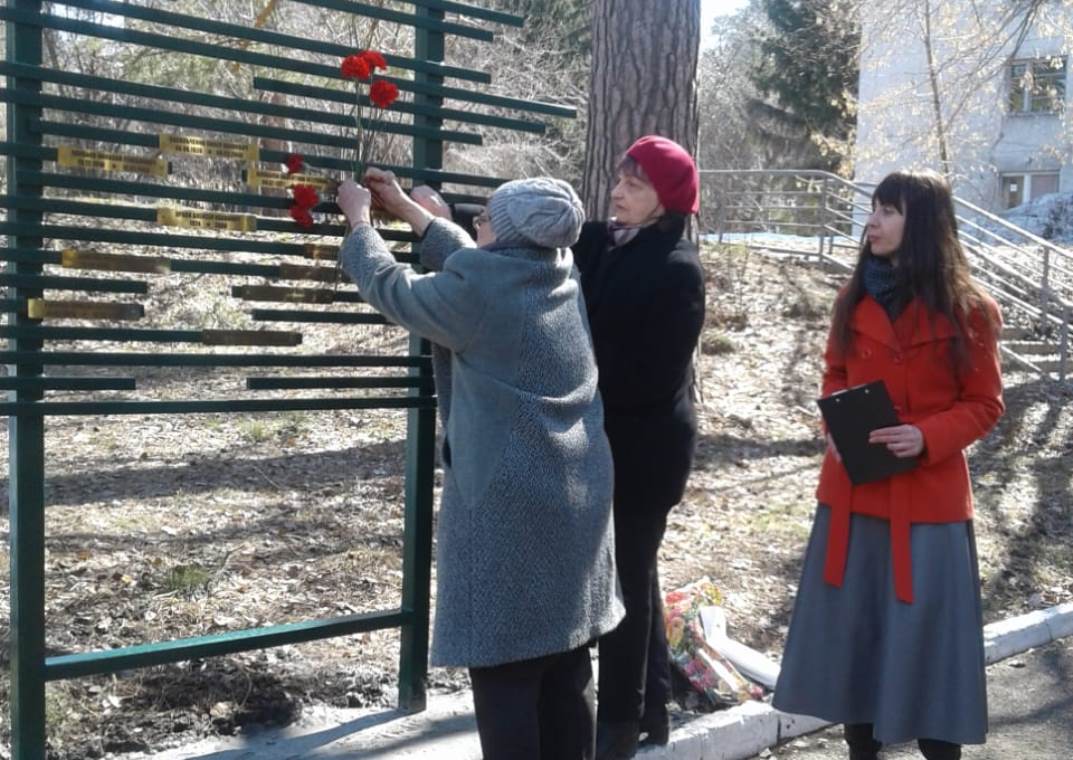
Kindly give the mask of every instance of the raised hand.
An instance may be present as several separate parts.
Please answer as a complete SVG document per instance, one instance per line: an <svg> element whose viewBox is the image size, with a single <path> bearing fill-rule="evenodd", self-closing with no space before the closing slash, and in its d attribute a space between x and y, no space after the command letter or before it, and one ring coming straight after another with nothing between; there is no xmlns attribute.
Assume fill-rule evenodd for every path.
<svg viewBox="0 0 1073 760"><path fill-rule="evenodd" d="M369 190L351 180L347 180L339 185L337 192L337 203L346 217L348 222L351 227L361 224L371 224L370 210L372 200Z"/></svg>
<svg viewBox="0 0 1073 760"><path fill-rule="evenodd" d="M379 207L396 217L405 219L412 202L400 186L393 172L369 167L362 178L363 183L368 187Z"/></svg>
<svg viewBox="0 0 1073 760"><path fill-rule="evenodd" d="M427 185L421 185L413 188L411 192L411 198L420 206L433 215L439 217L446 219L451 220L452 216L450 208L437 191Z"/></svg>

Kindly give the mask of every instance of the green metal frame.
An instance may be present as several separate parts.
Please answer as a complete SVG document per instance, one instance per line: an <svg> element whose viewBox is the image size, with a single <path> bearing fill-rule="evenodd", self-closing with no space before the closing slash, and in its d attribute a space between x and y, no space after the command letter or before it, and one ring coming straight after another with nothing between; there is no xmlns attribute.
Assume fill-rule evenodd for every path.
<svg viewBox="0 0 1073 760"><path fill-rule="evenodd" d="M62 114L90 114L245 140L287 140L331 149L351 143L327 131L351 122L324 109L300 108L43 68L42 37L45 29L259 67L252 85L259 90L331 102L352 102L353 94L339 87L339 69L304 56L288 57L194 39L210 35L328 56L344 56L350 49L314 40L110 0L63 0L58 4L136 19L143 28L117 27L44 12L41 0L8 0L0 5L0 19L7 23L7 50L0 71L8 80L0 95L6 104L8 131L0 150L7 157L8 193L0 201L9 213L0 230L10 241L0 252L0 286L9 289L0 306L10 317L0 333L9 342L0 359L12 369L0 385L9 394L0 411L10 417L11 708L13 760L44 760L46 682L388 628L400 628L399 705L408 710L424 709L429 627L436 397L427 342L411 335L408 355L385 356L304 354L296 351L302 325L319 323L389 325L382 315L352 309L363 301L352 288L335 289L336 275L307 266L227 260L229 252L316 258L306 245L274 239L112 229L107 220L156 221L156 209L143 205L145 197L244 208L259 232L296 232L292 223L256 211L288 208L288 198L257 193L208 190L153 179L135 180L63 171L56 146L65 139L107 146L159 147L155 134L75 123ZM46 416L266 412L334 409L397 409L407 414L402 600L398 609L53 657L45 657L44 425ZM446 86L446 78L476 85L492 82L487 73L445 64L445 35L490 41L494 34L479 26L446 20L450 12L478 21L521 26L519 17L450 0L406 0L413 13L347 0L294 0L299 3L413 27L415 35L414 57L386 56L392 69L410 71L413 77L387 76L414 99L397 103L409 123L368 124L413 139L413 165L386 167L413 181L492 189L504 179L443 171L444 143L481 144L480 132L444 128L444 121L539 134L546 128L537 119L444 108L447 99L540 116L574 116L574 109ZM231 295L252 305L278 301L287 307L250 309L254 322L286 323L284 329L235 331L53 326L27 316L28 305L49 291L135 295L148 293L153 275L165 271L268 279L280 285L235 285ZM113 394L136 389L132 377L60 377L44 373L50 367L226 367L273 371L279 368L397 368L397 376L249 376L244 388L256 398L132 401ZM215 254L216 258L116 257L113 271L128 277L61 276L46 268L64 263L62 251L45 244L49 240L176 248ZM267 346L256 353L165 352L143 353L99 349L95 341ZM304 123L309 128L295 129L176 112L169 102ZM139 99L137 106L53 94L46 83ZM372 390L376 395L305 398L270 397L272 390ZM331 156L307 156L309 166L348 171L350 162ZM269 74L275 70L324 78L324 86L293 83ZM73 200L45 192L50 189L108 195L104 201ZM51 391L112 394L78 401L46 399ZM260 162L284 162L287 153L262 147ZM312 233L340 237L344 229L323 222ZM75 350L48 350L49 341L79 341ZM448 201L481 201L481 193L453 193ZM413 242L410 233L383 230L388 240ZM49 213L75 216L75 222L46 223ZM167 34L144 30L149 23L169 27ZM305 303L329 304L327 311L302 308ZM317 212L338 212L334 204L323 203ZM398 260L415 264L413 254L401 253Z"/></svg>

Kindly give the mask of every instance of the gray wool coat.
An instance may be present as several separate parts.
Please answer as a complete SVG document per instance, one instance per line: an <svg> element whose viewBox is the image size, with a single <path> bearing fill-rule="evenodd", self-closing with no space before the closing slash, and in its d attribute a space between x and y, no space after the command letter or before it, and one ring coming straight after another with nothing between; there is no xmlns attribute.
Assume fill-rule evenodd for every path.
<svg viewBox="0 0 1073 760"><path fill-rule="evenodd" d="M434 272L422 275L395 261L377 233L366 225L356 228L341 247L342 266L368 302L390 319L450 351L450 373L438 366L437 381L450 455L445 467L437 537L437 594L431 660L437 666L486 667L567 651L614 629L623 616L614 563L612 503L613 473L589 331L570 250L512 248L478 249L461 229L444 219L432 222L420 246L421 262Z"/></svg>

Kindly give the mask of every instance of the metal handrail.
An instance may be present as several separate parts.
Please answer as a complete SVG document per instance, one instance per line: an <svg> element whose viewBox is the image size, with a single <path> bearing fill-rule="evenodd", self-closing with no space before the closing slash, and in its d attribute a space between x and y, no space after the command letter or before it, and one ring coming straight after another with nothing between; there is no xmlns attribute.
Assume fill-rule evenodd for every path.
<svg viewBox="0 0 1073 760"><path fill-rule="evenodd" d="M1027 231L955 195L956 215L965 249L977 264L976 276L1022 318L1057 328L1057 339L1053 352L1059 356L1058 378L1064 382L1069 376L1070 348L1069 344L1070 322L1073 317L1073 252ZM874 183L856 183L823 170L753 169L749 170L700 170L701 177L726 177L737 181L790 179L793 184L783 182L781 187L758 185L745 190L731 189L718 191L720 196L752 196L757 202L747 205L719 206L715 221L721 239L731 225L770 231L820 229L819 252L779 247L779 252L797 254L815 262L848 267L846 252L851 247L834 241L849 241L855 249L860 241L845 228L861 224L858 212L871 213L871 204L858 199L871 199ZM1034 371L1046 374L1045 364L1020 355L1011 347L1003 346L1003 352ZM754 212L755 219L727 219L727 210ZM771 211L791 212L790 218L771 219ZM796 204L815 197L821 198L821 206ZM810 221L796 221L791 214L805 215ZM810 220L827 218L820 224ZM834 255L839 248L842 256Z"/></svg>

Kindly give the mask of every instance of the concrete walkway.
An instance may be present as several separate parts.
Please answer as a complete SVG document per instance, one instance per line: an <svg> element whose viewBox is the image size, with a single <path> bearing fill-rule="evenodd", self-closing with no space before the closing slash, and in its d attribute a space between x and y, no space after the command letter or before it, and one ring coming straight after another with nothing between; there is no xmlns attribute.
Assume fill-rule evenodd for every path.
<svg viewBox="0 0 1073 760"><path fill-rule="evenodd" d="M989 668L991 731L988 746L966 749L965 760L1073 760L1073 639L1062 638L1073 635L1073 603L986 626L985 635ZM444 760L481 760L470 693L431 698L428 711L408 716L392 710L368 711L322 709L307 711L299 722L282 730L266 730L234 738L207 740L196 745L152 755L126 755L123 760L289 760L410 760L417 758ZM701 717L674 729L670 745L641 752L638 760L743 760L754 757L783 757L804 760L846 758L840 732L812 719L780 714L764 703L753 702ZM915 757L912 747L890 749L887 758Z"/></svg>
<svg viewBox="0 0 1073 760"><path fill-rule="evenodd" d="M965 747L963 760L1070 760L1073 756L1073 640L1067 638L1011 658L990 667L988 673L990 729L987 745ZM845 760L847 755L840 728L834 728L797 739L755 758L777 758L791 760ZM899 760L922 757L914 744L888 748L884 755L887 760Z"/></svg>

